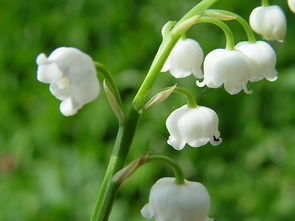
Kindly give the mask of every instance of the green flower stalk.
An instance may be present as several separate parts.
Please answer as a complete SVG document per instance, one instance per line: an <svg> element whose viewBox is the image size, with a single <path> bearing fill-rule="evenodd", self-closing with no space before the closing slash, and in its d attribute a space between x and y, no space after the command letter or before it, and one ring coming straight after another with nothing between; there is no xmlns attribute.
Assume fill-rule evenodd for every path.
<svg viewBox="0 0 295 221"><path fill-rule="evenodd" d="M178 164L175 161L168 157L160 155L152 155L148 157L147 156L146 162L160 162L165 164L169 166L173 171L176 178L175 181L176 184L180 185L184 184L185 180L184 179L184 174L182 170Z"/></svg>
<svg viewBox="0 0 295 221"><path fill-rule="evenodd" d="M229 11L216 9L209 9L206 11L206 15L210 16L215 13L220 13L226 15L231 16L238 22L239 22L245 31L247 35L249 43L255 43L256 41L256 39L254 33L251 28L247 21L244 18L237 14Z"/></svg>

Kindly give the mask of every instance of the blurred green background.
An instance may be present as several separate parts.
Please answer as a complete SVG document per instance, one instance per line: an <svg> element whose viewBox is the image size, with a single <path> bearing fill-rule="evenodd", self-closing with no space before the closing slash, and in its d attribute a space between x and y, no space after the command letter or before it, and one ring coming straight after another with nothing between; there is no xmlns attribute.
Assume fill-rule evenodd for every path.
<svg viewBox="0 0 295 221"><path fill-rule="evenodd" d="M41 52L48 54L58 46L71 46L76 47L89 54L96 60L104 63L115 76L126 104L130 104L136 90L142 81L161 40L160 29L169 20L177 20L198 2L193 0L34 0L27 1L18 0L1 0L0 15L0 215L0 221L16 221L89 220L111 151L117 128L117 121L108 106L103 92L93 103L86 105L75 117L64 117L59 112L59 101L49 93L48 86L36 81L36 69L35 58ZM232 97L222 89L217 89L206 91L196 88L194 77L178 80L174 79L167 73L160 74L154 90L159 90L176 82L180 85L191 89L198 97L198 103L212 108L218 113L223 143L216 147L208 145L196 149L187 146L183 151L176 151L166 144L168 133L165 127L165 120L171 111L183 105L185 101L181 96L174 95L164 102L149 110L143 115L127 162L150 150L157 154L165 154L177 160L184 170L188 179L202 182L208 189L212 200L212 204L209 215L219 221L293 221L295 216L294 188L295 150L294 146L295 140L295 51L295 15L290 12L287 6L287 1L276 1L284 10L288 19L288 32L284 44L272 43L278 55L278 63L279 79L275 82L262 81L248 84L254 92L251 96L241 93ZM170 170L160 165L150 164L141 168L121 188L109 221L129 220L134 221L144 220L138 212L147 201L150 187L160 177L173 175ZM201 24L194 28L186 35L199 41L206 53L225 44L222 32L212 25ZM222 0L215 7L234 11L247 18L253 8L259 5L259 1L246 1ZM241 27L234 22L228 22L233 30L237 41L245 40L245 35Z"/></svg>

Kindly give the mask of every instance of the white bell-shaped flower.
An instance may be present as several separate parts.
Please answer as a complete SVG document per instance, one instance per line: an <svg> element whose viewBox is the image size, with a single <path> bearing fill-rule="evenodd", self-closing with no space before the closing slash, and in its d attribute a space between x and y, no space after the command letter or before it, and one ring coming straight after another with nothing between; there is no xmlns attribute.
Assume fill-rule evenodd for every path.
<svg viewBox="0 0 295 221"><path fill-rule="evenodd" d="M219 49L215 49L208 54L205 58L204 63L204 78L203 82L196 81L198 87L202 87L206 85L210 88L217 88L223 85L226 91L231 95L239 93L243 88L246 93L252 93L247 88L248 79L251 73L250 61L248 59L242 52L235 50Z"/></svg>
<svg viewBox="0 0 295 221"><path fill-rule="evenodd" d="M213 221L213 219L208 218L208 212L210 205L210 198L207 190L205 186L200 183L196 182L192 182L185 180L184 184L179 185L175 183L175 178L161 178L152 186L149 197L149 202L142 208L141 212L142 216L149 219L154 217L155 221Z"/></svg>
<svg viewBox="0 0 295 221"><path fill-rule="evenodd" d="M294 14L295 12L295 0L288 0L288 5L290 9Z"/></svg>
<svg viewBox="0 0 295 221"><path fill-rule="evenodd" d="M211 109L207 107L202 106L198 106L195 108L190 108L186 105L185 105L173 111L169 116L166 121L166 126L170 134L169 138L167 143L177 150L183 149L186 143L193 147L199 147L206 144L210 141L211 145L217 145L221 143L220 133L218 129L218 117L216 113Z"/></svg>
<svg viewBox="0 0 295 221"><path fill-rule="evenodd" d="M287 28L285 15L283 11L279 6L275 5L270 5L272 6L261 6L257 7L251 12L249 21L252 29L257 33L263 36L264 39L269 40L275 40L281 42L283 41L286 33L286 28Z"/></svg>
<svg viewBox="0 0 295 221"><path fill-rule="evenodd" d="M56 98L62 101L60 105L60 110L63 115L68 116L74 115L83 105L95 99L99 95L100 87L96 74L96 70L92 59L90 56L75 48L69 47L61 47L56 49L47 57L43 53L37 56L36 62L38 66L37 75L38 80L44 83L50 84L50 91Z"/></svg>
<svg viewBox="0 0 295 221"><path fill-rule="evenodd" d="M265 78L270 81L275 81L277 78L278 73L276 69L275 70L276 60L276 55L274 50L273 49L267 42L263 41L257 41L254 43L250 43L246 41L245 41L238 43L235 47L235 49L240 51L246 55L250 61L252 70L250 76L249 81L253 82L261 80Z"/></svg>
<svg viewBox="0 0 295 221"><path fill-rule="evenodd" d="M169 70L172 75L176 78L183 78L189 76L190 74L194 74L197 78L202 78L203 76L201 66L204 58L203 51L201 47L198 42L192 39L187 39L183 40L179 40L176 44L172 50L165 63L161 71L161 72L165 72Z"/></svg>

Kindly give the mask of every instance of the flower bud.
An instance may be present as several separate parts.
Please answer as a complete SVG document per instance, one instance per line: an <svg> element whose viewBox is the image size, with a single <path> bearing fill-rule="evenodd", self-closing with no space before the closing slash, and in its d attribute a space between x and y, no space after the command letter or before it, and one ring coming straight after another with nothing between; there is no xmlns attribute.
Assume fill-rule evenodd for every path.
<svg viewBox="0 0 295 221"><path fill-rule="evenodd" d="M258 41L254 43L250 43L245 41L238 43L235 47L235 49L240 51L246 55L251 63L251 67L252 69L249 81L253 82L261 80L265 78L270 81L276 81L278 72L275 68L276 62L276 55L274 50L273 49L267 42L263 41Z"/></svg>
<svg viewBox="0 0 295 221"><path fill-rule="evenodd" d="M251 71L250 63L247 58L242 52L235 50L219 49L215 49L208 54L205 58L204 63L204 78L203 82L196 81L198 87L202 87L206 85L210 88L217 88L223 85L226 91L231 95L239 93L243 88L246 93L252 93L247 88L247 84Z"/></svg>
<svg viewBox="0 0 295 221"><path fill-rule="evenodd" d="M175 178L161 178L152 186L149 197L149 202L142 208L141 212L142 216L148 219L154 217L156 221L208 221L213 220L208 218L208 212L210 205L210 198L207 190L205 186L200 183L196 182L192 182L185 180L184 184L179 185L175 183Z"/></svg>
<svg viewBox="0 0 295 221"><path fill-rule="evenodd" d="M172 50L165 63L161 71L161 72L165 72L169 70L172 75L176 78L183 78L188 76L193 73L197 78L202 78L203 74L201 68L201 67L203 60L203 52L201 47L198 42L192 39L187 39L183 40L179 40L176 44Z"/></svg>
<svg viewBox="0 0 295 221"><path fill-rule="evenodd" d="M288 5L290 9L294 14L295 12L295 0L288 0Z"/></svg>
<svg viewBox="0 0 295 221"><path fill-rule="evenodd" d="M216 113L211 109L207 107L202 106L198 106L195 108L190 108L185 105L173 111L169 116L166 121L166 126L170 134L169 138L167 143L177 150L183 149L186 143L193 147L199 147L206 144L210 141L211 145L217 145L221 143L220 133L218 129L218 117Z"/></svg>
<svg viewBox="0 0 295 221"><path fill-rule="evenodd" d="M58 99L62 101L60 105L60 110L63 115L68 116L74 115L83 105L92 101L99 95L100 87L96 74L96 70L91 57L90 56L75 48L67 47L61 47L56 49L47 57L43 53L37 56L36 62L38 66L37 75L38 80L44 83L50 84L50 92Z"/></svg>
<svg viewBox="0 0 295 221"><path fill-rule="evenodd" d="M285 15L283 11L280 7L276 5L271 5L273 6L263 6L257 7L251 12L250 17L250 24L252 29L257 33L263 36L264 39L269 40L275 40L281 42L283 41L286 33L286 19Z"/></svg>

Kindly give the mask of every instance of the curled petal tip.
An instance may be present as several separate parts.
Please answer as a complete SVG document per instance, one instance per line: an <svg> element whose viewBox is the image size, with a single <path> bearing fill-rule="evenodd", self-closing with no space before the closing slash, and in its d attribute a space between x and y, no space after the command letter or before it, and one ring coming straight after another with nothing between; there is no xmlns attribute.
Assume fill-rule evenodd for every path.
<svg viewBox="0 0 295 221"><path fill-rule="evenodd" d="M178 150L182 150L184 148L185 144L185 143L184 141L180 141L175 138L176 137L169 136L169 140L168 138L167 143L175 149Z"/></svg>
<svg viewBox="0 0 295 221"><path fill-rule="evenodd" d="M203 79L204 77L204 75L202 69L200 68L201 69L193 70L192 72L196 78Z"/></svg>
<svg viewBox="0 0 295 221"><path fill-rule="evenodd" d="M247 86L247 82L248 84L247 80L246 83L245 81L243 86L245 87L243 88L245 93L248 94L252 94L253 91L248 89Z"/></svg>
<svg viewBox="0 0 295 221"><path fill-rule="evenodd" d="M277 40L279 43L283 43L284 41L284 39L279 39Z"/></svg>
<svg viewBox="0 0 295 221"><path fill-rule="evenodd" d="M206 84L205 80L201 82L198 80L197 79L196 84L198 87L204 87Z"/></svg>
<svg viewBox="0 0 295 221"><path fill-rule="evenodd" d="M241 90L233 89L229 89L225 88L225 89L230 95L234 95L239 93L240 91Z"/></svg>
<svg viewBox="0 0 295 221"><path fill-rule="evenodd" d="M151 219L154 215L154 214L153 210L150 206L148 202L141 210L140 212L143 217L149 219Z"/></svg>
<svg viewBox="0 0 295 221"><path fill-rule="evenodd" d="M213 136L210 140L210 143L215 146L216 146L222 143L222 138L221 137L217 137Z"/></svg>
<svg viewBox="0 0 295 221"><path fill-rule="evenodd" d="M48 64L49 63L48 59L44 53L42 53L38 55L36 59L36 61L37 65Z"/></svg>
<svg viewBox="0 0 295 221"><path fill-rule="evenodd" d="M252 94L253 90L249 90L247 87L247 83L245 83L244 88L244 92L247 94Z"/></svg>
<svg viewBox="0 0 295 221"><path fill-rule="evenodd" d="M79 108L79 104L70 97L61 102L60 106L60 110L63 115L66 116L71 116L76 114Z"/></svg>
<svg viewBox="0 0 295 221"><path fill-rule="evenodd" d="M267 80L273 82L271 81L276 81L278 78L278 76L274 76L276 77L266 77Z"/></svg>

